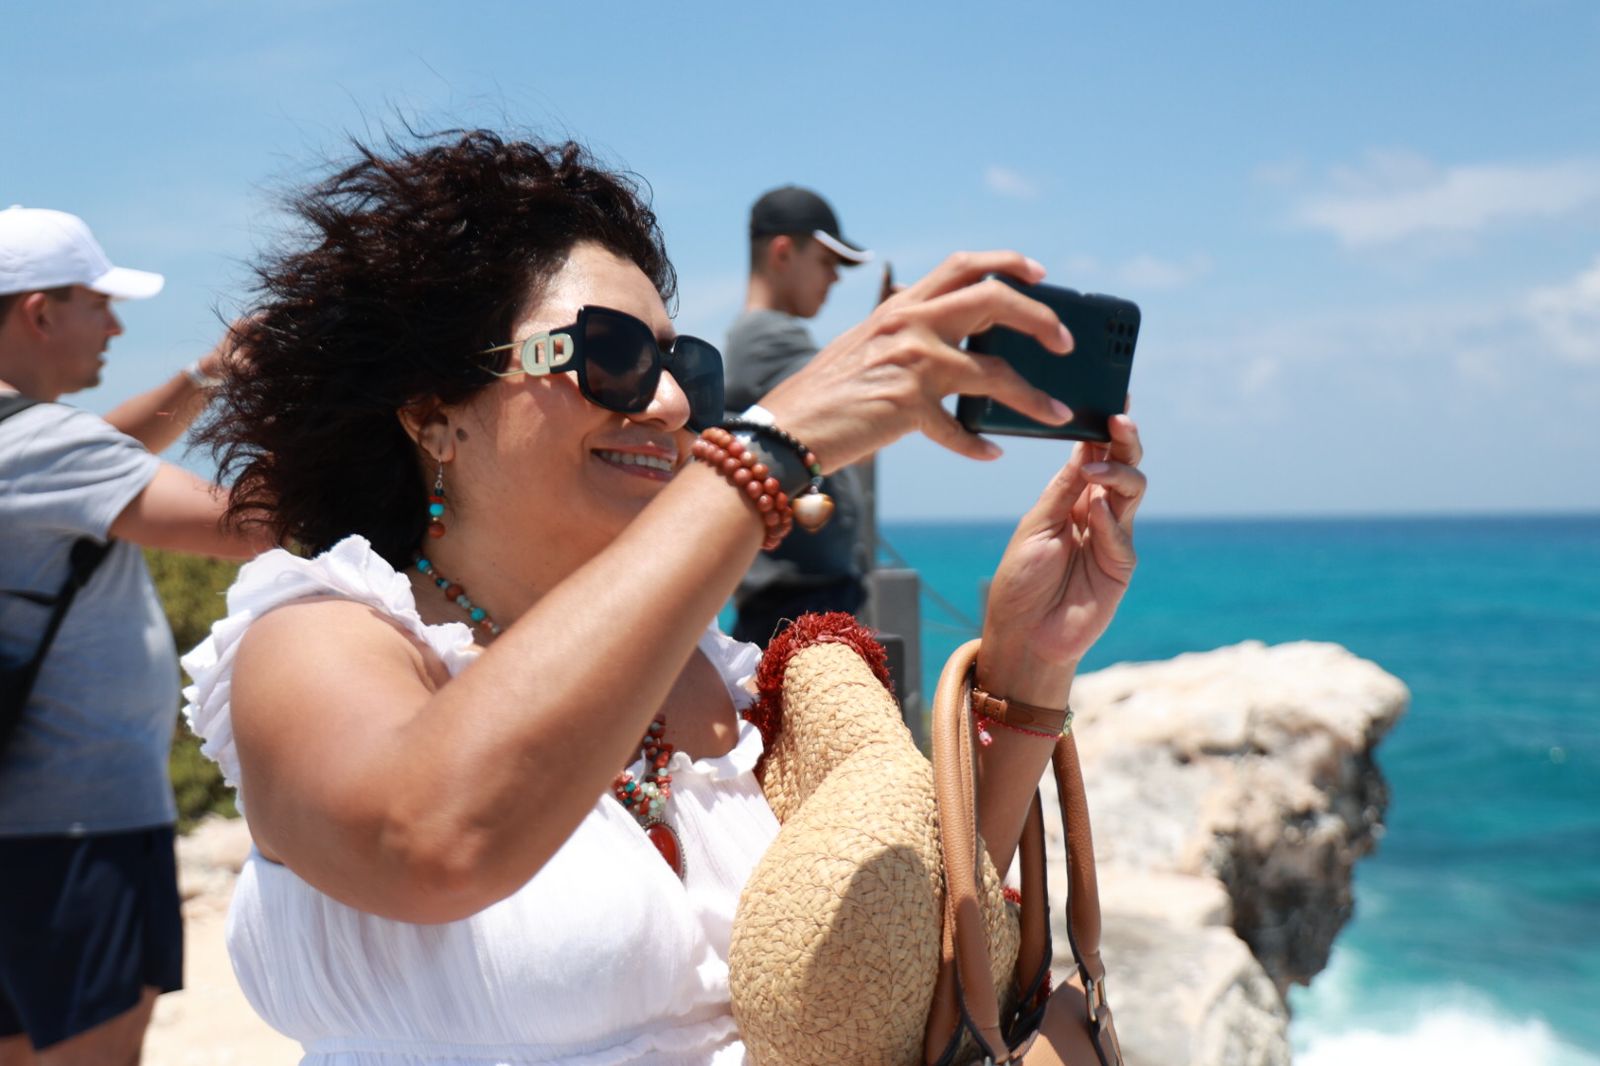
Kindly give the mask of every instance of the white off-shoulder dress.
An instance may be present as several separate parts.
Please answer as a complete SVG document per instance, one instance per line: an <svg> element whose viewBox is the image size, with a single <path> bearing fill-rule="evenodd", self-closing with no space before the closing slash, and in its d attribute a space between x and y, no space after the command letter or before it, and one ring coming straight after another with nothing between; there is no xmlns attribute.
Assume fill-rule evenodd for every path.
<svg viewBox="0 0 1600 1066"><path fill-rule="evenodd" d="M725 1066L746 1061L730 1011L727 960L732 921L740 889L779 828L752 772L762 749L758 731L741 720L737 745L724 757L691 761L682 752L672 756L673 795L667 816L682 838L688 874L680 881L621 804L603 794L557 854L519 891L469 918L440 925L416 925L375 916L336 901L253 850L240 875L228 919L227 941L235 972L251 1004L270 1025L305 1045L305 1063L326 1066L465 1066L559 1063L574 1066ZM466 624L425 625L418 616L410 583L354 535L312 560L274 550L243 567L227 598L228 615L182 663L195 682L186 692L188 720L229 783L238 787L240 771L230 720L231 675L240 639L253 621L278 605L309 596L334 595L371 605L428 643L454 675L469 668L476 655ZM726 637L713 624L698 642L741 710L751 699L740 684L755 670L759 650Z"/></svg>

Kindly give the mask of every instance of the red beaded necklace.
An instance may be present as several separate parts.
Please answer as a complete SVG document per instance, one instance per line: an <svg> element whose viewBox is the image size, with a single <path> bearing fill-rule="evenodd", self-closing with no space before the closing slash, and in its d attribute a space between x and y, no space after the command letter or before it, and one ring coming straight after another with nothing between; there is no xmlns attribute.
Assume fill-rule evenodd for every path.
<svg viewBox="0 0 1600 1066"><path fill-rule="evenodd" d="M630 771L624 770L613 781L612 792L619 802L633 815L652 843L681 879L686 875L681 841L676 832L663 819L666 804L671 798L671 775L666 771L675 747L664 739L665 717L657 716L650 725L640 747L640 756L643 761L644 777L636 780Z"/></svg>
<svg viewBox="0 0 1600 1066"><path fill-rule="evenodd" d="M663 858L681 879L686 875L681 838L664 819L666 805L671 797L671 775L665 771L675 750L672 744L664 740L665 718L658 715L649 726L639 748L644 770L643 777L636 780L631 771L624 769L612 781L612 795L631 813ZM482 608L474 604L459 585L442 576L428 559L418 556L417 569L443 590L446 598L466 612L473 621L491 635L498 635L501 629Z"/></svg>

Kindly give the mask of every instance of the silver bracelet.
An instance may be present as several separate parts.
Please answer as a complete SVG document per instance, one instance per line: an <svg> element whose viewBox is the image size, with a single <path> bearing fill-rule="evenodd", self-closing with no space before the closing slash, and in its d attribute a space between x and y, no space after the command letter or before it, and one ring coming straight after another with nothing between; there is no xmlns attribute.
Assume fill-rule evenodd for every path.
<svg viewBox="0 0 1600 1066"><path fill-rule="evenodd" d="M222 384L222 379L208 374L202 369L199 360L195 360L183 368L182 372L189 382L198 389L209 391Z"/></svg>

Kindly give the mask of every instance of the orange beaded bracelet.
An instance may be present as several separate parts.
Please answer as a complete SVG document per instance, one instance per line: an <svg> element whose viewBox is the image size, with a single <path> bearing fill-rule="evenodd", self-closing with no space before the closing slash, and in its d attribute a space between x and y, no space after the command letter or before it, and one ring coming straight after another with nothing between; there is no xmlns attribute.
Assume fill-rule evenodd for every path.
<svg viewBox="0 0 1600 1066"><path fill-rule="evenodd" d="M692 457L715 469L731 484L748 498L766 528L762 549L772 551L793 529L794 518L789 498L769 468L727 430L720 427L712 427L705 430L691 448Z"/></svg>

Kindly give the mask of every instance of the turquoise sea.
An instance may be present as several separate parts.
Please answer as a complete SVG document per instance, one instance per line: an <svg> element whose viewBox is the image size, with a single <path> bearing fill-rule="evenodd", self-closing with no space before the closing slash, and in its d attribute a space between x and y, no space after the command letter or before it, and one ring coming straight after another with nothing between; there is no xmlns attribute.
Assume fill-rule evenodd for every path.
<svg viewBox="0 0 1600 1066"><path fill-rule="evenodd" d="M1599 515L1356 520L1140 521L1140 569L1118 620L1086 666L1157 658L1244 641L1337 641L1405 680L1414 695L1410 711L1378 751L1393 794L1381 847L1357 868L1357 914L1341 935L1328 970L1291 997L1297 1065L1432 1063L1600 1064L1600 519ZM976 617L978 586L1003 551L1010 525L890 524L883 536L923 576L924 691L949 651L967 636L961 617Z"/></svg>

